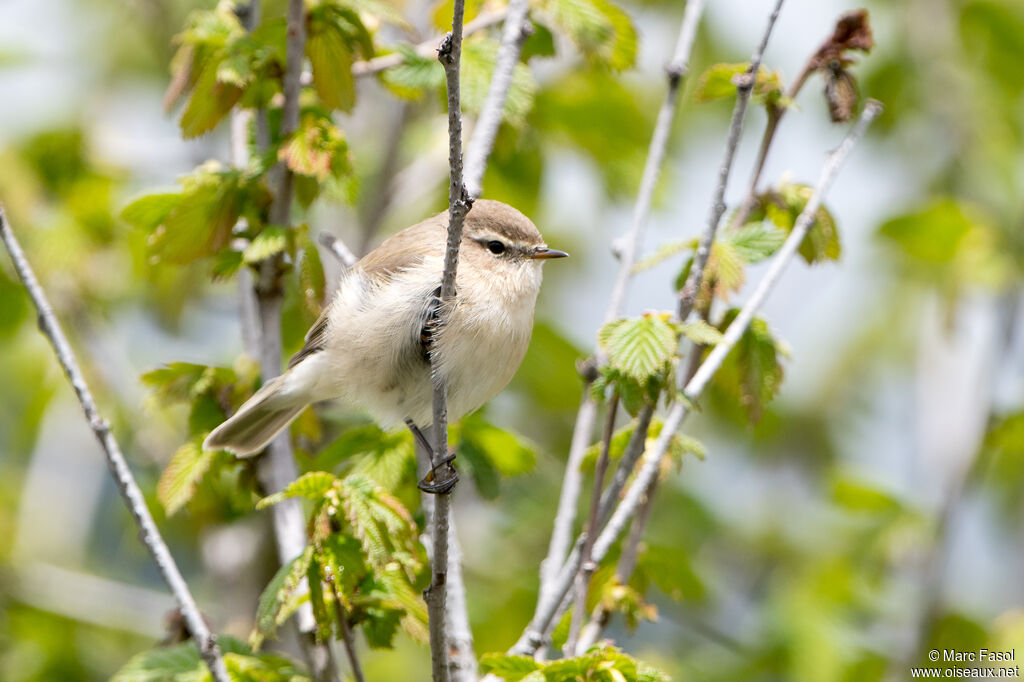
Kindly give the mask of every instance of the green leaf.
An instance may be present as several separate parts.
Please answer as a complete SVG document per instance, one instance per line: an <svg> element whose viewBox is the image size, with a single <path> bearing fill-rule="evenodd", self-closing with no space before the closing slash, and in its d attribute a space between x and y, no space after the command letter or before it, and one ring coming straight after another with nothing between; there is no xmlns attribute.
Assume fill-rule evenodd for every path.
<svg viewBox="0 0 1024 682"><path fill-rule="evenodd" d="M530 657L526 656L510 655L502 653L486 653L480 659L481 672L493 674L509 682L518 682L532 672L542 668L542 664Z"/></svg>
<svg viewBox="0 0 1024 682"><path fill-rule="evenodd" d="M230 238L232 230L242 211L244 195L239 170L224 168L214 161L201 167L193 174L182 179L184 190L180 200L166 215L161 224L150 235L148 245L156 260L177 264L185 264L215 252L224 246Z"/></svg>
<svg viewBox="0 0 1024 682"><path fill-rule="evenodd" d="M899 510L904 507L893 495L863 481L859 481L848 477L837 477L832 483L832 497L836 505L850 512L883 513L891 513Z"/></svg>
<svg viewBox="0 0 1024 682"><path fill-rule="evenodd" d="M319 96L328 107L345 111L351 110L355 103L356 92L354 78L351 70L357 49L366 58L372 57L374 52L372 40L357 13L350 9L333 3L323 3L309 13L309 32L306 44L306 53L312 65L313 84Z"/></svg>
<svg viewBox="0 0 1024 682"><path fill-rule="evenodd" d="M698 320L691 322L678 324L677 327L681 334L696 344L708 346L721 342L722 338L722 333L716 328L707 323L702 320Z"/></svg>
<svg viewBox="0 0 1024 682"><path fill-rule="evenodd" d="M243 89L228 82L223 82L218 79L220 60L210 60L201 70L192 93L180 119L180 126L185 139L197 137L210 131L226 116L243 95Z"/></svg>
<svg viewBox="0 0 1024 682"><path fill-rule="evenodd" d="M751 64L745 63L721 63L713 65L704 71L698 80L695 91L695 97L698 102L704 102L726 97L734 96L737 92L736 77L746 73ZM781 78L777 71L771 71L762 64L759 69L753 95L762 100L781 97L782 89Z"/></svg>
<svg viewBox="0 0 1024 682"><path fill-rule="evenodd" d="M126 206L121 213L121 218L136 228L147 232L151 232L164 222L171 211L178 205L182 198L182 192L152 194L142 197Z"/></svg>
<svg viewBox="0 0 1024 682"><path fill-rule="evenodd" d="M879 234L899 247L905 256L911 260L930 265L944 265L950 263L957 255L961 245L976 223L969 210L952 199L936 199L917 211L887 221L879 229Z"/></svg>
<svg viewBox="0 0 1024 682"><path fill-rule="evenodd" d="M313 471L304 474L286 486L284 490L265 497L257 503L256 509L262 509L288 498L299 497L316 500L322 497L333 488L338 479L333 474L323 471Z"/></svg>
<svg viewBox="0 0 1024 682"><path fill-rule="evenodd" d="M214 281L220 281L227 280L235 274L244 262L244 257L242 252L231 250L221 250L216 254L214 263L211 269L211 276Z"/></svg>
<svg viewBox="0 0 1024 682"><path fill-rule="evenodd" d="M442 89L445 84L445 74L442 66L437 59L430 59L422 56L411 46L403 44L395 45L395 51L402 55L403 60L400 65L385 71L380 76L385 85L396 95L408 99L420 98L425 91Z"/></svg>
<svg viewBox="0 0 1024 682"><path fill-rule="evenodd" d="M464 43L461 66L462 103L465 110L474 113L479 112L488 93L491 79L497 59L498 45L497 41L484 35L477 35ZM525 123L525 118L532 107L537 86L531 71L525 64L517 63L514 70L512 82L506 97L503 119L518 127Z"/></svg>
<svg viewBox="0 0 1024 682"><path fill-rule="evenodd" d="M678 344L676 333L665 314L646 314L639 318L616 320L602 327L598 335L599 342L609 355L609 365L638 380L643 380L664 370L674 355Z"/></svg>
<svg viewBox="0 0 1024 682"><path fill-rule="evenodd" d="M589 58L615 70L624 70L633 66L636 58L637 38L636 31L628 14L608 0L545 0L539 6L542 16L566 33L583 53Z"/></svg>
<svg viewBox="0 0 1024 682"><path fill-rule="evenodd" d="M632 270L634 274L647 270L676 255L685 251L697 248L697 239L691 239L687 240L671 242L660 245L653 254L642 259L634 265Z"/></svg>
<svg viewBox="0 0 1024 682"><path fill-rule="evenodd" d="M727 231L720 237L721 241L731 244L739 257L749 264L761 262L776 252L784 243L787 233L772 223L762 222L750 222L736 229Z"/></svg>
<svg viewBox="0 0 1024 682"><path fill-rule="evenodd" d="M781 345L772 335L767 324L763 319L755 318L723 363L714 380L714 386L723 394L742 405L751 421L756 422L761 418L765 407L779 391L783 376L783 370L779 357L785 354ZM727 329L738 313L738 309L731 309L724 317L720 328Z"/></svg>
<svg viewBox="0 0 1024 682"><path fill-rule="evenodd" d="M280 568L260 596L256 617L256 624L249 638L250 645L255 649L259 648L265 638L274 635L278 627L297 610L304 596L298 593L302 580L308 572L313 556L313 547L308 545L303 553Z"/></svg>
<svg viewBox="0 0 1024 682"><path fill-rule="evenodd" d="M267 226L255 237L245 249L242 255L244 263L255 264L287 250L289 241L289 229L281 226Z"/></svg>
<svg viewBox="0 0 1024 682"><path fill-rule="evenodd" d="M201 441L193 440L182 445L174 454L162 474L157 486L157 496L169 516L174 514L179 510L191 499L199 482L211 466L215 452L202 450Z"/></svg>
<svg viewBox="0 0 1024 682"><path fill-rule="evenodd" d="M279 150L278 157L295 173L312 177L322 183L331 175L339 176L350 169L348 157L348 144L341 130L335 126L329 118L313 114L304 114L300 122L300 126Z"/></svg>
<svg viewBox="0 0 1024 682"><path fill-rule="evenodd" d="M298 246L300 257L298 272L301 291L303 302L308 312L315 317L321 312L326 292L326 281L319 253L316 246L309 237L308 227L301 232Z"/></svg>

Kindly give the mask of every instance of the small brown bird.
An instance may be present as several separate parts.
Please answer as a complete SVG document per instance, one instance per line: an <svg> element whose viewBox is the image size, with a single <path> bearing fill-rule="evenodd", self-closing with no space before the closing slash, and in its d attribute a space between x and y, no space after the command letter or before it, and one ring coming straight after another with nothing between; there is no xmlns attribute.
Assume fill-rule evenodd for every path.
<svg viewBox="0 0 1024 682"><path fill-rule="evenodd" d="M361 259L344 276L333 299L306 336L305 346L290 360L287 372L267 383L230 418L210 433L202 445L209 450L228 450L242 457L257 454L311 402L335 398L367 410L382 427L391 427L410 420L422 428L432 423L431 360L439 378L447 384L448 413L453 420L477 409L505 388L523 360L532 331L534 309L542 278L542 262L569 255L547 247L534 224L518 210L498 201L477 200L466 217L456 280L456 296L450 310L441 310L439 298L448 218L447 211L397 233Z"/></svg>

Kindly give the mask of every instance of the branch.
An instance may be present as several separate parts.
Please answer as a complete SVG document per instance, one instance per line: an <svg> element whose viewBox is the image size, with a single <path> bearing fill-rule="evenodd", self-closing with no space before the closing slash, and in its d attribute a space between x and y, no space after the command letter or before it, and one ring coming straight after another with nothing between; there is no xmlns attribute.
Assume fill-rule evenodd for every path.
<svg viewBox="0 0 1024 682"><path fill-rule="evenodd" d="M529 0L510 0L494 69L486 98L469 141L466 161L465 182L470 197L479 197L482 192L482 183L489 155L492 151L505 108L505 103L521 53L523 44L532 27L527 23Z"/></svg>
<svg viewBox="0 0 1024 682"><path fill-rule="evenodd" d="M678 402L674 404L652 449L646 453L639 473L593 546L592 561L600 562L625 528L656 480L663 459L676 432L689 413L688 404L698 399L728 354L746 331L751 321L795 254L815 219L816 213L843 162L870 124L881 113L881 104L869 99L857 124L838 147L827 159L814 192L783 245L774 258L766 274L716 346L704 361L683 390L689 402ZM541 645L561 603L568 593L579 565L579 551L574 551L559 574L557 586L552 589L553 599L543 605L510 653L530 655Z"/></svg>
<svg viewBox="0 0 1024 682"><path fill-rule="evenodd" d="M665 154L681 86L689 70L689 61L696 33L706 0L689 0L685 8L678 38L671 62L666 67L668 86L653 132L629 231L626 236L618 274L604 319L606 324L622 315L628 284L632 276L634 262L641 243L656 185ZM557 577L572 536L582 479L580 465L591 435L596 417L596 406L585 389L584 397L578 412L547 556L541 564L541 599L548 593L553 582ZM603 365L603 359L598 351L597 363Z"/></svg>
<svg viewBox="0 0 1024 682"><path fill-rule="evenodd" d="M264 384L280 374L282 353L281 314L283 295L281 280L282 260L279 254L260 263L258 276L254 286L259 324L257 343L262 379ZM286 62L282 86L284 100L279 137L286 138L297 129L299 120L299 99L306 38L304 0L288 0ZM272 507L271 513L279 560L283 565L304 551L306 543L306 525L301 503L296 499L288 499ZM269 494L282 490L299 475L289 434L286 429L268 445L266 453L258 462L258 476L261 484ZM316 640L316 622L310 603L304 602L296 613L300 644L314 680L327 682L337 680L337 671L329 645ZM289 225L290 221L294 176L283 162L278 162L270 176L270 182L276 189L269 211L270 224ZM256 135L259 146L266 147L265 114L258 115ZM309 590L304 578L301 590Z"/></svg>
<svg viewBox="0 0 1024 682"><path fill-rule="evenodd" d="M346 269L352 267L358 262L358 258L354 254L341 239L330 233L326 232L321 232L318 238L320 243L330 251Z"/></svg>
<svg viewBox="0 0 1024 682"><path fill-rule="evenodd" d="M460 93L460 69L465 4L464 0L454 0L452 29L438 50L438 58L445 70L448 99L449 163L450 172L449 195L449 221L440 294L442 311L450 308L456 295L455 284L464 220L473 203L463 183L462 128ZM450 677L445 607L449 544L450 488L435 496L432 569L431 582L424 595L428 611L433 681L447 682ZM447 467L447 477L453 488L458 478L448 461L447 418L447 387L431 357L434 388L432 429L435 441L431 454L432 473L443 466Z"/></svg>
<svg viewBox="0 0 1024 682"><path fill-rule="evenodd" d="M343 644L350 664L350 668L355 682L366 682L358 656L355 645L354 635L348 621L348 614L346 610L343 606L334 583L332 581L330 588L334 594L334 599L340 632L342 636Z"/></svg>
<svg viewBox="0 0 1024 682"><path fill-rule="evenodd" d="M612 399L608 408L600 453L595 469L595 477L581 560L581 568L576 577L575 592L575 610L571 621L566 650L567 655L572 656L580 655L581 650L577 645L585 614L586 599L591 577L597 566L591 560L592 546L598 530L598 516L602 490L609 461L609 453L619 401L617 393Z"/></svg>
<svg viewBox="0 0 1024 682"><path fill-rule="evenodd" d="M175 599L200 654L217 682L229 682L229 677L215 637L208 628L189 589L180 572L146 505L144 497L110 428L109 423L102 417L66 337L49 302L7 220L4 210L0 205L0 235L10 255L15 268L37 311L40 331L48 340L77 396L90 427L94 432L104 452L114 480L139 530L140 539L146 547Z"/></svg>
<svg viewBox="0 0 1024 682"><path fill-rule="evenodd" d="M737 100L732 114L727 139L725 153L718 172L718 179L709 213L708 222L695 254L690 272L680 293L679 312L679 319L685 321L692 309L702 282L705 269L720 220L725 211L724 195L742 131L746 109L753 91L764 52L784 0L778 0L770 16L760 43L752 56L747 72L737 79Z"/></svg>

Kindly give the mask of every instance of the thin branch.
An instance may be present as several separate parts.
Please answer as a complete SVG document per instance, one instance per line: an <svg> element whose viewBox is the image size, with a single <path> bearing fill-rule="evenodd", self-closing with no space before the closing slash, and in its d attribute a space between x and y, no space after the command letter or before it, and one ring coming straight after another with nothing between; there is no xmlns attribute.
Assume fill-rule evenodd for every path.
<svg viewBox="0 0 1024 682"><path fill-rule="evenodd" d="M469 141L465 167L465 183L470 197L481 196L484 172L502 119L508 94L524 43L532 27L527 22L529 0L510 0L495 64L487 95Z"/></svg>
<svg viewBox="0 0 1024 682"><path fill-rule="evenodd" d="M438 49L438 58L445 70L448 100L449 162L450 173L449 194L449 221L440 295L442 310L449 309L455 298L455 284L464 219L472 204L463 183L462 128L460 93L460 69L465 5L464 0L454 0L452 30ZM432 581L424 594L428 609L433 682L446 682L451 678L445 610L448 572L450 497L450 488L436 495L433 534ZM458 478L448 460L447 421L447 387L431 358L434 384L432 429L435 442L431 454L432 472L437 473L442 466L447 467L445 475L453 487Z"/></svg>
<svg viewBox="0 0 1024 682"><path fill-rule="evenodd" d="M208 628L193 597L155 523L146 505L145 499L107 422L101 415L68 341L49 302L7 220L4 209L0 205L0 235L10 255L15 268L37 310L39 330L46 336L78 398L86 418L106 456L107 462L119 490L139 530L140 539L146 547L175 599L199 652L217 682L229 682L229 677L215 637Z"/></svg>
<svg viewBox="0 0 1024 682"><path fill-rule="evenodd" d="M358 656L356 649L354 634L348 621L348 615L346 610L342 604L335 586L332 581L331 588L334 595L334 599L341 636L353 677L356 682L366 682Z"/></svg>
<svg viewBox="0 0 1024 682"><path fill-rule="evenodd" d="M262 381L266 383L280 374L282 353L281 316L283 298L281 254L277 254L260 263L258 276L254 286L259 323L258 350ZM282 84L283 100L280 138L287 138L299 127L299 99L306 38L304 0L288 0L286 20L286 65ZM272 507L272 522L280 562L284 564L303 552L306 544L306 525L301 503L296 499L290 499ZM298 477L298 472L289 434L287 429L268 444L266 454L258 461L258 475L261 483L268 493L278 492ZM311 607L307 601L297 610L296 619L300 644L314 680L325 682L336 680L338 676L330 647L326 643L315 640L316 622ZM280 161L269 174L270 183L276 188L269 212L269 222L276 225L290 225L294 174ZM258 112L256 123L256 138L259 146L264 147L269 143L265 112ZM305 582L300 589L309 590Z"/></svg>
<svg viewBox="0 0 1024 682"><path fill-rule="evenodd" d="M689 70L689 62L697 30L706 0L688 0L684 11L678 39L671 61L666 69L668 88L653 132L629 231L626 236L618 274L604 319L605 324L621 316L636 255L639 250L658 178L665 154L681 86ZM547 556L541 563L540 592L542 598L550 592L550 587L556 579L570 545L582 480L580 465L592 434L596 417L596 407L586 388L577 416ZM604 364L599 352L596 363Z"/></svg>
<svg viewBox="0 0 1024 682"><path fill-rule="evenodd" d="M575 589L575 610L570 625L570 632L567 640L566 655L575 656L581 653L577 645L581 628L585 617L586 599L591 578L596 566L591 559L593 543L598 531L598 513L605 476L609 462L610 448L619 401L617 393L609 404L602 440L602 445L595 469L595 477L581 560L581 569L577 575Z"/></svg>
<svg viewBox="0 0 1024 682"><path fill-rule="evenodd" d="M354 254L341 239L330 233L326 232L321 232L318 238L320 243L330 251L346 269L352 267L358 262L358 258Z"/></svg>
<svg viewBox="0 0 1024 682"><path fill-rule="evenodd" d="M358 61L352 64L352 73L356 78L372 75L402 65L406 59L401 52L393 52L388 54L365 61ZM463 35L469 36L501 23L509 12L508 7L492 11L483 12L471 21L465 24ZM436 57L437 46L444 38L434 37L418 44L414 47L415 53L424 58L432 58Z"/></svg>
<svg viewBox="0 0 1024 682"><path fill-rule="evenodd" d="M786 240L775 256L766 274L718 343L685 387L684 392L689 402L678 402L674 404L652 449L645 454L640 470L593 547L592 560L599 562L622 533L656 479L663 459L676 432L689 413L688 405L698 399L728 354L746 331L751 321L795 254L815 219L817 212L841 165L871 123L881 113L881 104L869 99L858 122L836 150L828 156L814 192ZM543 605L510 653L530 655L541 645L561 603L567 597L580 562L580 552L576 549L559 574L557 586L552 591L556 598Z"/></svg>
<svg viewBox="0 0 1024 682"><path fill-rule="evenodd" d="M762 58L784 0L777 0L759 44L752 56L747 72L736 79L737 99L733 111L728 132L725 152L719 169L717 181L706 227L700 239L690 272L680 292L679 318L685 321L692 309L703 279L704 272L719 223L726 208L724 197L743 127L746 110L755 85Z"/></svg>

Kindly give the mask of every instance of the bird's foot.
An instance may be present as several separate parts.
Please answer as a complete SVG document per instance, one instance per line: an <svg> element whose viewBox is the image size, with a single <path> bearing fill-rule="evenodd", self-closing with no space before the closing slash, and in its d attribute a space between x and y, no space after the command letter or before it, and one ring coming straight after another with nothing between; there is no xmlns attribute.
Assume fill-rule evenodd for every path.
<svg viewBox="0 0 1024 682"><path fill-rule="evenodd" d="M451 464L457 455L452 450L447 456L432 466L425 477L418 484L418 488L425 493L434 494L450 494L459 480L458 472Z"/></svg>

